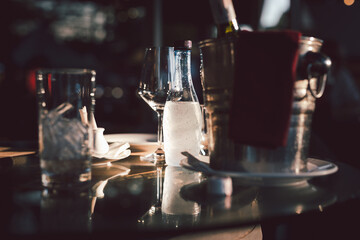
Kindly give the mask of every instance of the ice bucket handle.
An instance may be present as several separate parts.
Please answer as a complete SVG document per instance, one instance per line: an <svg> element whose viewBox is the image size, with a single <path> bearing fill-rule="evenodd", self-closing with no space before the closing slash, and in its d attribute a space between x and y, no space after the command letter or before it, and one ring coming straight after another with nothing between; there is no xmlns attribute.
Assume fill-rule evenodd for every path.
<svg viewBox="0 0 360 240"><path fill-rule="evenodd" d="M327 74L331 66L331 61L329 57L321 53L309 51L305 54L304 59L305 61L304 66L306 66L306 75L308 82L308 88L310 92L315 99L319 98L323 95L326 83ZM311 85L311 80L315 78L317 80L315 90Z"/></svg>

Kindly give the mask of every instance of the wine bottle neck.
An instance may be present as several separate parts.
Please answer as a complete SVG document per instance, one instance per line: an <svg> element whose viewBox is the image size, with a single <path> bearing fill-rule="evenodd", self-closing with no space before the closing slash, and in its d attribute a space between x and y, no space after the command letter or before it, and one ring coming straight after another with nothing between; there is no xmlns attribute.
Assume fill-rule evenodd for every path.
<svg viewBox="0 0 360 240"><path fill-rule="evenodd" d="M210 0L210 4L212 11L213 16L217 27L217 35L218 37L222 37L230 33L239 31L239 27L238 23L236 19L236 16L232 0Z"/></svg>
<svg viewBox="0 0 360 240"><path fill-rule="evenodd" d="M227 23L219 24L217 26L217 37L223 37L232 35L240 30L239 26L235 18L234 20Z"/></svg>

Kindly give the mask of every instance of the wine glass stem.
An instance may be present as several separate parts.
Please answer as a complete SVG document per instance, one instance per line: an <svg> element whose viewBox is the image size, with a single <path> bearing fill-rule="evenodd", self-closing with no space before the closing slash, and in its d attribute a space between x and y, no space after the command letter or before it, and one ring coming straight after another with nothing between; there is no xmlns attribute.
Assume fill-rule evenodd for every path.
<svg viewBox="0 0 360 240"><path fill-rule="evenodd" d="M163 147L163 110L159 110L158 108L157 112L158 118L158 126L157 139L159 147L160 148L162 149Z"/></svg>
<svg viewBox="0 0 360 240"><path fill-rule="evenodd" d="M157 194L156 205L159 207L161 207L162 197L163 192L162 194L163 189L162 184L162 174L163 166L159 166L161 167L157 167Z"/></svg>

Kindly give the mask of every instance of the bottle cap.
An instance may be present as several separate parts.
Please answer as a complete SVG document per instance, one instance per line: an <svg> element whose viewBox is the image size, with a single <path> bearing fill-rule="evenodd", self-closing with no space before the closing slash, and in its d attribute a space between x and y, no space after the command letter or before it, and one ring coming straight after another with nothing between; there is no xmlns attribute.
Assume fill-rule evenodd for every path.
<svg viewBox="0 0 360 240"><path fill-rule="evenodd" d="M175 50L191 50L192 48L192 41L190 40L181 40L179 41L175 41L175 42L174 46Z"/></svg>

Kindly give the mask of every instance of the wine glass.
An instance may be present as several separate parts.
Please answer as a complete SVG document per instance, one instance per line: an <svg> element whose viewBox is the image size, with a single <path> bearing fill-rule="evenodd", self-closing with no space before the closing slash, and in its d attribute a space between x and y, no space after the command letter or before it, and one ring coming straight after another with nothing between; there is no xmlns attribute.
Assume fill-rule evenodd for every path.
<svg viewBox="0 0 360 240"><path fill-rule="evenodd" d="M141 157L141 160L153 162L163 161L165 160L165 156L163 148L163 130L162 132L163 114L164 106L166 101L171 79L174 75L174 47L151 47L145 49L145 53L139 85L137 92L140 97L157 113L158 119L158 128L157 133L158 149L153 153Z"/></svg>

